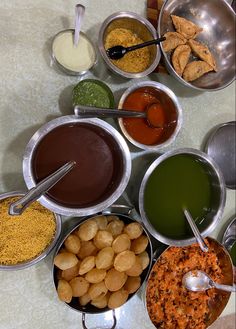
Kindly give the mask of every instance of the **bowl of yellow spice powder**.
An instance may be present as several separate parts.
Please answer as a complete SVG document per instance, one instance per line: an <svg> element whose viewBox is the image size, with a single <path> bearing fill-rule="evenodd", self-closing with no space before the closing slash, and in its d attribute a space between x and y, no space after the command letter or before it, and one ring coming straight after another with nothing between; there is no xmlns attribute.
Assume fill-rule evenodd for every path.
<svg viewBox="0 0 236 329"><path fill-rule="evenodd" d="M138 44L157 38L157 34L155 29L149 21L143 17L135 13L126 11L117 12L109 16L103 23L99 32L98 44L100 52L105 62L108 66L110 70L125 78L138 78L146 76L154 70L160 61L161 53L158 45L154 45L138 49L127 53L121 58L117 60L113 60L108 57L106 50L112 47L120 45L125 47L129 47Z"/></svg>
<svg viewBox="0 0 236 329"><path fill-rule="evenodd" d="M58 239L61 232L61 217L45 208L37 201L33 203L19 216L12 216L8 214L8 210L11 203L15 201L25 194L22 192L8 192L0 195L0 270L15 270L22 269L34 265L46 257L54 247Z"/></svg>

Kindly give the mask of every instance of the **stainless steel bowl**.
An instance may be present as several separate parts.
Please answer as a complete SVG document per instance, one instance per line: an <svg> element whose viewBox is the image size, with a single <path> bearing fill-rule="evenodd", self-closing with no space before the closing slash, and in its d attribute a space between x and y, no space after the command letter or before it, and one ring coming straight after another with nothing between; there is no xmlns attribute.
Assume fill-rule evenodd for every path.
<svg viewBox="0 0 236 329"><path fill-rule="evenodd" d="M85 325L85 315L92 314L100 314L111 310L107 307L102 309L99 309L89 303L85 306L80 306L76 298L73 298L70 304L65 303L66 306L75 311L83 313L82 318L83 328L87 328ZM111 215L118 216L125 224L129 224L137 221L132 218L132 211L129 207L121 205L114 205L102 212L103 215ZM63 245L64 242L68 236L72 233L82 224L88 220L102 214L95 214L93 217L86 217L81 220L77 218L67 229L59 241L55 250L53 260L56 256ZM146 250L149 256L150 262L146 269L142 272L141 277L141 284L139 289L135 292L129 295L129 297L126 303L135 295L137 294L146 280L149 273L153 264L152 263L153 253L152 244L147 230L143 227L144 232L149 240ZM54 285L56 290L58 280L57 277L57 272L56 267L52 263L52 278ZM115 310L113 310L113 319L114 323L112 328L116 328L116 321Z"/></svg>
<svg viewBox="0 0 236 329"><path fill-rule="evenodd" d="M94 54L94 58L90 66L88 66L86 70L79 71L75 71L68 68L62 65L58 60L55 54L54 49L54 43L58 36L59 36L64 33L69 32L74 33L75 30L73 29L67 29L59 32L53 37L51 49L52 55L52 57L54 61L60 70L69 75L75 76L79 76L83 75L89 71L97 62L97 56L95 48L92 42L89 38L85 33L81 31L80 33L88 42L93 50Z"/></svg>
<svg viewBox="0 0 236 329"><path fill-rule="evenodd" d="M151 55L151 59L149 67L145 70L141 72L135 73L131 73L123 71L113 64L107 55L106 50L104 46L104 42L106 37L109 32L116 28L125 28L129 29L137 34L144 42L158 37L155 29L149 21L143 17L135 13L126 11L120 11L122 12L117 12L109 16L103 23L100 29L99 33L98 44L100 52L105 62L110 70L119 75L126 78L140 78L148 75L155 69L159 62L161 56L160 49L158 45L154 45L149 47Z"/></svg>
<svg viewBox="0 0 236 329"><path fill-rule="evenodd" d="M198 226L202 236L205 237L209 235L215 228L220 221L222 217L226 199L226 189L224 179L222 174L218 166L208 155L201 151L189 148L180 149L167 152L155 160L150 166L145 174L140 187L139 196L139 207L142 219L149 232L158 240L163 243L167 245L178 246L186 246L196 242L195 236L180 239L174 239L164 235L157 231L153 226L149 220L145 210L144 204L144 200L145 188L149 178L153 171L157 168L160 163L169 158L176 155L183 154L190 156L196 159L202 163L211 179L212 194L211 207L211 211L207 214L204 223L206 223Z"/></svg>
<svg viewBox="0 0 236 329"><path fill-rule="evenodd" d="M64 116L48 122L39 129L32 137L26 147L23 160L23 172L25 183L29 189L35 187L36 183L32 166L33 155L41 139L51 131L57 127L69 124L82 123L87 123L96 126L98 126L110 135L116 142L121 152L123 163L123 172L119 183L116 189L103 201L95 205L82 208L72 208L58 203L49 198L46 194L40 197L38 201L47 208L56 213L67 216L82 216L94 214L108 207L116 201L121 195L127 186L131 172L131 156L127 145L124 139L118 131L105 121L98 119L80 119L74 115Z"/></svg>
<svg viewBox="0 0 236 329"><path fill-rule="evenodd" d="M188 87L195 89L206 91L213 91L223 89L234 81L236 68L235 61L236 52L235 23L236 23L234 11L226 1L222 0L207 1L203 0L166 0L161 9L158 24L158 33L160 37L168 31L175 31L170 15L172 14L186 18L204 29L195 39L208 45L215 58L218 69L218 72L211 72L206 74L200 78L190 83L186 81L177 74L173 68L170 59L170 55L164 52L161 44L161 47L164 57L167 69L179 82Z"/></svg>
<svg viewBox="0 0 236 329"><path fill-rule="evenodd" d="M180 104L178 100L173 91L164 85L160 83L152 81L143 81L145 82L140 82L128 88L123 94L119 102L118 108L122 110L125 100L131 93L140 88L147 87L151 87L156 89L161 102L168 104L168 108L164 109L168 112L171 109L176 113L177 117L177 123L174 131L170 137L159 144L153 145L146 145L139 142L132 138L128 133L123 123L123 119L119 117L118 121L121 129L125 137L134 145L142 149L146 150L150 150L157 151L169 145L174 142L182 126L183 117L182 113L182 109Z"/></svg>
<svg viewBox="0 0 236 329"><path fill-rule="evenodd" d="M60 236L61 232L61 216L57 214L54 213L55 220L56 224L56 229L54 237L49 246L39 255L33 259L28 261L24 262L14 265L0 265L0 270L4 270L8 271L24 269L28 267L32 266L36 264L42 260L49 254L56 244ZM22 191L14 191L12 192L8 192L0 195L0 201L10 197L22 196L26 193ZM11 220L14 220L14 216L13 219Z"/></svg>

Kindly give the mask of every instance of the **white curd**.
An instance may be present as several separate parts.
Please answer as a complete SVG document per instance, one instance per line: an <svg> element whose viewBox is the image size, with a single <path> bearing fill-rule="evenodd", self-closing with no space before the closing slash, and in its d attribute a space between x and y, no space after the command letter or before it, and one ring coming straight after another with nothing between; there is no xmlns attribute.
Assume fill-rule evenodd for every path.
<svg viewBox="0 0 236 329"><path fill-rule="evenodd" d="M80 36L78 46L74 48L73 39L73 31L64 31L55 38L53 42L53 53L57 61L65 68L75 72L81 72L86 71L92 67L95 61L96 57L94 47L84 34L80 32Z"/></svg>

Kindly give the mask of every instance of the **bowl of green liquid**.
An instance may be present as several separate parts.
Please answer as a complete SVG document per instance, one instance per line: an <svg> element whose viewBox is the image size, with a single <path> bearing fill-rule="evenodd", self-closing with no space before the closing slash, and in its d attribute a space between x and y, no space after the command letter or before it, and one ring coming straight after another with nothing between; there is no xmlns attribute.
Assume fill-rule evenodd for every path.
<svg viewBox="0 0 236 329"><path fill-rule="evenodd" d="M187 148L167 152L156 159L149 167L142 181L139 193L139 206L142 219L151 234L158 240L167 245L182 246L190 245L196 241L187 220L184 215L184 209L188 209L203 237L207 236L212 232L219 222L222 217L225 204L226 194L225 182L222 174L217 164L206 154L198 150Z"/></svg>

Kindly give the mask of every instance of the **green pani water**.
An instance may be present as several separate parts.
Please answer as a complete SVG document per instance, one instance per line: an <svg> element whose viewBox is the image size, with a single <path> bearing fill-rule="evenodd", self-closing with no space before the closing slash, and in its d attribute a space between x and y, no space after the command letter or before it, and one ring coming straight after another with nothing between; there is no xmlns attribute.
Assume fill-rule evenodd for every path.
<svg viewBox="0 0 236 329"><path fill-rule="evenodd" d="M184 155L180 154L169 158L160 163L150 176L147 182L144 194L144 207L147 217L154 228L161 234L175 239L180 238L184 238L192 236L191 230L183 212L184 207L188 209L196 223L200 229L205 226L205 216L210 211L211 197L211 182L210 177L207 173L203 164L190 155Z"/></svg>

